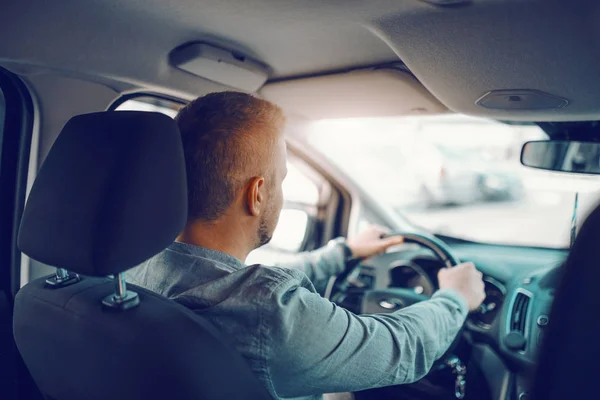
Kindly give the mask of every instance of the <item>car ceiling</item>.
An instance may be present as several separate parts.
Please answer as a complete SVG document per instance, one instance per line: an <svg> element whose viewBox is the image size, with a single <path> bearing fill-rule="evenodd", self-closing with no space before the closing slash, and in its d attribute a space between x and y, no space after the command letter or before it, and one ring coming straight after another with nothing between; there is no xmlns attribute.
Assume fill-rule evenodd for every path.
<svg viewBox="0 0 600 400"><path fill-rule="evenodd" d="M595 22L600 14L600 1L520 0L474 0L452 7L438 7L421 0L130 0L62 0L58 2L38 0L22 0L3 5L0 15L0 64L22 75L50 72L103 82L119 91L141 88L187 97L228 88L169 66L168 55L176 47L191 41L205 41L240 51L265 63L272 69L270 83L332 74L358 68L402 62L426 89L452 111L507 120L600 120L600 82L596 68L600 60L600 26ZM475 104L488 90L533 89L569 100L566 108L547 110L489 110Z"/></svg>

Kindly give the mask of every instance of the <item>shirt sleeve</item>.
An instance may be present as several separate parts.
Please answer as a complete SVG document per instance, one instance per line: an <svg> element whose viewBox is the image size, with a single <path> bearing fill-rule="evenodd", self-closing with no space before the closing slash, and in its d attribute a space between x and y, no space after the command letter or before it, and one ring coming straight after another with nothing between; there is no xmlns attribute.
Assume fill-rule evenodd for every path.
<svg viewBox="0 0 600 400"><path fill-rule="evenodd" d="M345 267L345 259L344 250L340 244L333 246L325 246L313 251L300 253L291 261L281 263L277 266L281 267L295 269L303 272L310 279L318 293L323 295L326 289L329 280L332 276L337 275L344 271Z"/></svg>
<svg viewBox="0 0 600 400"><path fill-rule="evenodd" d="M394 313L358 316L338 306L301 285L288 283L281 285L275 293L272 307L276 307L271 314L269 351L267 357L271 382L279 397L294 397L336 392L356 391L417 381L426 375L435 361L445 353L462 327L468 312L466 301L456 292L449 290L438 291L431 299L406 308Z"/></svg>

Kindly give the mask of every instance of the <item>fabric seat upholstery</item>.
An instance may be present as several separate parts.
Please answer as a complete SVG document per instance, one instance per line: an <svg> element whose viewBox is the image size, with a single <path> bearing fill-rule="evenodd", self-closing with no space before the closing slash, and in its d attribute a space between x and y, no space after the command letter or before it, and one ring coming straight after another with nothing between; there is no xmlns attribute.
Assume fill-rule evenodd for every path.
<svg viewBox="0 0 600 400"><path fill-rule="evenodd" d="M104 311L100 301L114 289L112 280L104 278L84 278L81 282L59 289L45 289L44 279L36 280L25 286L19 294L15 309L15 316L28 316L16 318L14 327L21 353L34 379L43 392L55 400L88 399L257 399L266 398L264 392L239 354L220 339L220 335L213 326L184 307L139 287L131 287L140 295L140 306L123 312Z"/></svg>

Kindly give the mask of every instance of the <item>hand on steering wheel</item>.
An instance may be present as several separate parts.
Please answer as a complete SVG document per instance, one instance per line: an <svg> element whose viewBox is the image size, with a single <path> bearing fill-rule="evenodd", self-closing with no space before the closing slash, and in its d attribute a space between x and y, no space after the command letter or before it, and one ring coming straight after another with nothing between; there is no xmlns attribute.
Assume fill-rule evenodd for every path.
<svg viewBox="0 0 600 400"><path fill-rule="evenodd" d="M361 313L365 314L397 311L402 308L430 298L413 290L395 287L378 289L366 290L363 295ZM450 271L442 272L441 277L445 273L447 277L441 279L441 285L456 290L464 296L470 309L476 308L485 296L480 274L471 262L460 266L460 271ZM385 238L380 238L379 240L395 237L402 237L402 243L415 243L432 251L437 258L449 269L460 264L459 259L453 255L449 247L443 242L435 237L421 234L397 232L387 234ZM331 299L335 302L335 298L344 293L348 289L351 278L357 274L359 262L356 262L353 266L349 266L344 273L339 275L333 287ZM459 335L446 354L451 353L458 343ZM481 285L477 286L477 280L481 281Z"/></svg>
<svg viewBox="0 0 600 400"><path fill-rule="evenodd" d="M401 235L389 235L389 230L383 227L375 225L371 225L365 230L354 237L347 240L346 243L352 253L353 257L361 260L383 253L389 248L396 245L402 244L405 241Z"/></svg>
<svg viewBox="0 0 600 400"><path fill-rule="evenodd" d="M348 288L352 279L355 278L359 271L358 267L361 261L370 257L383 253L392 246L401 244L405 241L401 235L389 235L389 230L383 227L376 225L372 225L359 234L345 242L351 254L350 258L346 260L346 269L336 277L333 288L328 297L333 299L330 294L337 293L344 293Z"/></svg>
<svg viewBox="0 0 600 400"><path fill-rule="evenodd" d="M363 259L381 254L391 246L406 243L415 243L420 245L433 251L436 256L448 267L457 266L460 262L451 252L447 245L434 237L411 233L391 232L380 226L372 226L352 239L346 242L351 252L353 257L347 261L345 270L337 276L328 297L335 302L335 295L343 294L348 289L351 280L357 276L359 271L358 267ZM412 301L407 304L409 304L426 299L428 297L418 295L418 299L411 296Z"/></svg>

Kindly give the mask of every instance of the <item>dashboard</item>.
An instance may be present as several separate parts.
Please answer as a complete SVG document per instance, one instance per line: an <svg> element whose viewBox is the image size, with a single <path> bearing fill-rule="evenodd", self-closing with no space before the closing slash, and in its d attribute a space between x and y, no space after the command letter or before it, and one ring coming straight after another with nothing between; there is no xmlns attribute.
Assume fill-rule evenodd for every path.
<svg viewBox="0 0 600 400"><path fill-rule="evenodd" d="M485 390L491 394L481 398L502 399L516 397L527 393L525 378L531 371L535 363L538 348L542 340L559 275L558 267L565 261L568 251L559 250L478 244L442 238L461 261L472 261L484 275L486 298L482 305L468 315L463 336L470 342L471 351L465 357L470 364L477 364L476 369L481 371L487 381ZM437 273L445 265L435 257L431 251L414 245L406 245L397 251L385 254L364 263L356 279L354 291L348 291L348 304L360 308L361 301L358 297L360 293L371 293L362 298L364 313L382 313L396 311L407 305L404 293L408 290L413 294L416 302L430 297L438 288ZM371 296L368 310L364 308L364 297ZM394 290L402 290L404 295L394 299ZM373 293L380 295L373 303ZM507 395L509 391L516 394Z"/></svg>

